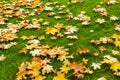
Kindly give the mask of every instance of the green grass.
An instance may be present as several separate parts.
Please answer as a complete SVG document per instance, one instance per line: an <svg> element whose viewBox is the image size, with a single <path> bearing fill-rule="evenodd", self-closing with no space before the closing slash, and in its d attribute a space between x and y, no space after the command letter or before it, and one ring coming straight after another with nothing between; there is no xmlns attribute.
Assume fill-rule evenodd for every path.
<svg viewBox="0 0 120 80"><path fill-rule="evenodd" d="M68 6L67 8L75 15L78 15L82 10L86 11L86 15L90 16L91 18L91 24L87 26L82 26L80 22L78 21L71 20L69 21L65 21L65 15L60 15L64 18L60 20L56 20L50 17L47 17L47 12L43 12L43 13L39 15L35 15L35 17L28 17L28 19L37 18L43 18L45 22L46 21L49 21L51 26L52 26L57 23L62 23L66 25L72 25L76 26L80 29L77 33L73 33L78 36L79 39L77 40L70 40L65 38L58 38L58 39L54 41L49 39L51 35L45 35L45 28L44 26L41 26L42 30L38 31L37 31L34 29L27 30L23 29L22 29L17 33L19 37L23 35L29 36L32 35L39 36L44 35L46 36L46 39L42 41L41 42L42 45L47 45L47 44L53 47L56 46L63 46L68 47L67 44L71 42L74 43L74 46L70 47L69 53L71 53L71 54L76 52L76 49L81 48L88 47L86 48L90 49L90 53L86 55L82 55L76 56L75 57L72 61L71 59L72 62L75 61L79 63L82 62L82 58L84 57L89 60L89 61L87 65L89 68L92 62L100 62L103 58L103 56L107 54L111 54L110 50L113 49L120 49L118 48L117 48L112 45L104 45L108 50L106 51L98 57L94 57L93 54L95 52L99 52L98 50L98 46L90 44L90 40L94 39L98 39L101 37L106 36L110 36L115 33L119 33L118 34L120 33L114 30L114 24L115 22L109 20L109 19L111 15L115 15L120 17L120 4L117 4L108 6L104 4L103 3L103 7L105 7L109 13L110 14L106 17L101 16L99 13L94 13L93 10L102 0L83 0L83 3L79 4L80 3L72 4L68 4L66 3L70 0L41 0L45 3L48 1L57 1L61 4L60 5L64 4ZM13 41L15 41L19 44L18 45L14 46L7 50L4 50L0 49L0 55L3 54L7 57L6 58L5 61L1 62L0 63L0 80L15 80L16 76L17 71L18 73L18 68L22 62L29 61L31 61L32 57L30 54L19 54L18 52L24 47L27 42L27 40L23 41L23 40L19 38L15 40ZM94 73L90 75L86 74L85 75L84 79L80 79L83 80L98 80L96 79L103 76L108 80L120 80L120 77L114 76L113 72L110 69L103 65L102 68L102 69L94 71ZM104 18L106 21L107 22L101 25L100 25L94 21L98 18ZM61 66L61 63L56 61L57 60L53 60L52 64L57 68L57 67ZM10 19L6 22L16 23L15 21L19 18L8 18ZM47 80L52 80L54 74L50 73L46 79ZM73 77L74 76L69 76L69 73L68 75L68 80L78 80ZM0 24L0 28L4 28L7 26L1 25ZM94 30L95 31L94 33L90 33L90 30ZM116 57L120 60L120 56ZM118 21L115 23L119 23L120 21Z"/></svg>

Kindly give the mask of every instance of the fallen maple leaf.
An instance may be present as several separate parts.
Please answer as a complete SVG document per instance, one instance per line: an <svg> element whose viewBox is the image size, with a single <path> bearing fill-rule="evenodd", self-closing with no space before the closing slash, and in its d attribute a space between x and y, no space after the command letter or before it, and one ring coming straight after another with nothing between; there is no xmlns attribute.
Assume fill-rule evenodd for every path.
<svg viewBox="0 0 120 80"><path fill-rule="evenodd" d="M105 23L105 20L100 18L99 18L95 21L100 24Z"/></svg>
<svg viewBox="0 0 120 80"><path fill-rule="evenodd" d="M41 14L45 9L46 8L42 5L37 9L36 13L37 11L37 14Z"/></svg>
<svg viewBox="0 0 120 80"><path fill-rule="evenodd" d="M97 45L101 43L100 40L92 40L89 42Z"/></svg>
<svg viewBox="0 0 120 80"><path fill-rule="evenodd" d="M0 44L0 49L4 49L4 45L6 44Z"/></svg>
<svg viewBox="0 0 120 80"><path fill-rule="evenodd" d="M113 15L113 16L110 17L110 20L115 21L119 20L119 17Z"/></svg>
<svg viewBox="0 0 120 80"><path fill-rule="evenodd" d="M87 48L83 48L81 49L79 48L75 51L80 54L85 54L90 52Z"/></svg>
<svg viewBox="0 0 120 80"><path fill-rule="evenodd" d="M108 80L104 77L101 77L96 80Z"/></svg>
<svg viewBox="0 0 120 80"><path fill-rule="evenodd" d="M120 55L120 51L116 50L112 50L112 54L115 55Z"/></svg>
<svg viewBox="0 0 120 80"><path fill-rule="evenodd" d="M3 61L7 58L3 55L0 56L0 61Z"/></svg>
<svg viewBox="0 0 120 80"><path fill-rule="evenodd" d="M101 15L104 16L108 16L109 13L107 12L102 12Z"/></svg>
<svg viewBox="0 0 120 80"><path fill-rule="evenodd" d="M101 46L100 45L99 49L102 54L106 49L105 47Z"/></svg>
<svg viewBox="0 0 120 80"><path fill-rule="evenodd" d="M45 34L49 34L56 35L54 34L59 32L59 30L55 28L47 27L45 31L47 33Z"/></svg>
<svg viewBox="0 0 120 80"><path fill-rule="evenodd" d="M40 75L38 76L36 76L35 79L31 79L34 80L43 80L47 77Z"/></svg>
<svg viewBox="0 0 120 80"><path fill-rule="evenodd" d="M83 79L84 78L84 74L78 73L77 73L73 75L79 79Z"/></svg>
<svg viewBox="0 0 120 80"><path fill-rule="evenodd" d="M82 61L85 65L86 64L88 63L88 59L83 58Z"/></svg>
<svg viewBox="0 0 120 80"><path fill-rule="evenodd" d="M115 24L115 30L120 31L120 24Z"/></svg>
<svg viewBox="0 0 120 80"><path fill-rule="evenodd" d="M29 39L29 37L28 37L24 35L20 37L20 38L24 40Z"/></svg>
<svg viewBox="0 0 120 80"><path fill-rule="evenodd" d="M72 74L80 73L78 72L83 73L85 69L85 66L82 64L78 64L75 62L69 64L70 69L73 69L74 71L75 72Z"/></svg>
<svg viewBox="0 0 120 80"><path fill-rule="evenodd" d="M120 70L120 62L114 62L116 63L112 63L110 67L110 69L114 70L112 71L116 71Z"/></svg>
<svg viewBox="0 0 120 80"><path fill-rule="evenodd" d="M72 39L77 39L79 38L75 35L71 35L73 36L67 36L67 38Z"/></svg>
<svg viewBox="0 0 120 80"><path fill-rule="evenodd" d="M25 55L28 51L27 48L23 48L18 52L20 53L24 53Z"/></svg>
<svg viewBox="0 0 120 80"><path fill-rule="evenodd" d="M120 47L120 40L116 39L113 43L114 43L116 47Z"/></svg>
<svg viewBox="0 0 120 80"><path fill-rule="evenodd" d="M26 79L27 69L26 71L27 65L27 64L23 62L19 68L19 72L15 75L17 75L17 80L24 79Z"/></svg>
<svg viewBox="0 0 120 80"><path fill-rule="evenodd" d="M60 67L62 73L63 71L66 75L70 69L70 67L66 65L62 65L61 69Z"/></svg>
<svg viewBox="0 0 120 80"><path fill-rule="evenodd" d="M68 80L65 78L65 74L61 72L57 72L57 76L54 77L53 80Z"/></svg>
<svg viewBox="0 0 120 80"><path fill-rule="evenodd" d="M118 40L119 38L120 40L120 35L116 34L113 34L111 37Z"/></svg>
<svg viewBox="0 0 120 80"><path fill-rule="evenodd" d="M100 65L102 64L98 63L92 63L92 66L94 70L101 69L101 66Z"/></svg>
<svg viewBox="0 0 120 80"><path fill-rule="evenodd" d="M46 72L47 74L53 71L53 66L46 64L48 65L44 65L42 71L43 76Z"/></svg>

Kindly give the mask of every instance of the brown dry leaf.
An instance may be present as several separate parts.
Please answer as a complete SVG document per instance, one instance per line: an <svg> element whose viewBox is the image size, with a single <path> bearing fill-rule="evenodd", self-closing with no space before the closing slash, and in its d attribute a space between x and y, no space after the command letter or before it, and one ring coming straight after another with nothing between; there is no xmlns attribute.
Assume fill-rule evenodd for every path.
<svg viewBox="0 0 120 80"><path fill-rule="evenodd" d="M23 48L18 52L20 53L24 53L25 55L28 51L27 48Z"/></svg>
<svg viewBox="0 0 120 80"><path fill-rule="evenodd" d="M108 16L109 13L108 12L104 12L100 14L103 16Z"/></svg>
<svg viewBox="0 0 120 80"><path fill-rule="evenodd" d="M0 44L0 49L4 49L4 45L6 44Z"/></svg>
<svg viewBox="0 0 120 80"><path fill-rule="evenodd" d="M85 66L82 64L78 64L75 62L69 64L70 69L73 69L74 71L73 75L74 74L76 74L80 72L81 73L83 73L85 69Z"/></svg>
<svg viewBox="0 0 120 80"><path fill-rule="evenodd" d="M106 8L102 7L101 5L97 5L97 7L93 9L94 12L98 12L103 16L108 16L108 12L107 12Z"/></svg>
<svg viewBox="0 0 120 80"><path fill-rule="evenodd" d="M87 48L83 48L81 49L79 48L75 51L80 54L85 54L90 52Z"/></svg>
<svg viewBox="0 0 120 80"><path fill-rule="evenodd" d="M70 12L68 16L67 14L66 20L70 20L73 19L73 14L71 13Z"/></svg>
<svg viewBox="0 0 120 80"><path fill-rule="evenodd" d="M97 5L97 7L93 9L93 11L102 13L105 12L106 12L106 8L102 7L101 5Z"/></svg>
<svg viewBox="0 0 120 80"><path fill-rule="evenodd" d="M51 63L50 59L44 58L46 59L42 60L41 64L43 65L47 65L47 64Z"/></svg>
<svg viewBox="0 0 120 80"><path fill-rule="evenodd" d="M62 33L59 33L58 32L57 37L61 37L60 38L64 36Z"/></svg>

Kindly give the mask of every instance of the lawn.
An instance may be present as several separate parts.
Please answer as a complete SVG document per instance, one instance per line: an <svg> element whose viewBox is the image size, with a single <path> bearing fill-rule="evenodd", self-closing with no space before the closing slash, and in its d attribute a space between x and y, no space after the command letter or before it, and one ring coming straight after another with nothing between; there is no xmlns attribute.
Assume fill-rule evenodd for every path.
<svg viewBox="0 0 120 80"><path fill-rule="evenodd" d="M120 32L120 0L40 0L0 0L0 80L120 80L120 35L119 30Z"/></svg>

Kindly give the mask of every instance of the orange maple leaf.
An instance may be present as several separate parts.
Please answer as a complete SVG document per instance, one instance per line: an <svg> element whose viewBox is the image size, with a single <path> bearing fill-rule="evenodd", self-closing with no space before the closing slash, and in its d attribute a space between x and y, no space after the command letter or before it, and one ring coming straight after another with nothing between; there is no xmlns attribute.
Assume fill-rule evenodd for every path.
<svg viewBox="0 0 120 80"><path fill-rule="evenodd" d="M74 71L74 73L72 74L80 73L78 72L83 73L85 70L85 66L82 64L78 64L75 62L72 63L71 62L69 66L71 70L72 68Z"/></svg>
<svg viewBox="0 0 120 80"><path fill-rule="evenodd" d="M21 53L25 53L25 55L28 51L27 48L23 48L18 52Z"/></svg>
<svg viewBox="0 0 120 80"><path fill-rule="evenodd" d="M80 54L85 54L89 52L91 52L86 48L81 48L83 49L78 48L76 52Z"/></svg>

